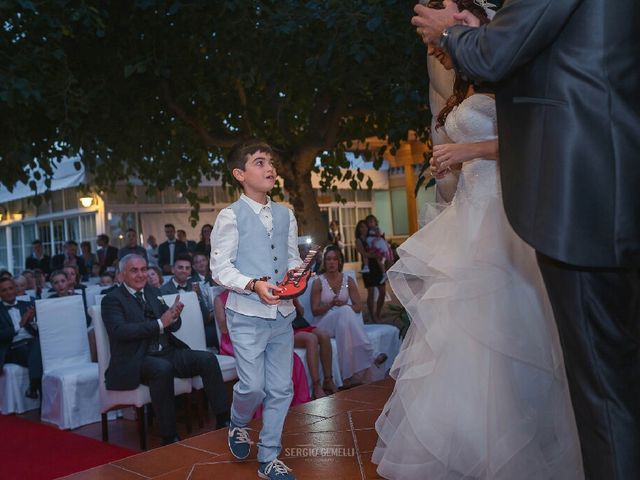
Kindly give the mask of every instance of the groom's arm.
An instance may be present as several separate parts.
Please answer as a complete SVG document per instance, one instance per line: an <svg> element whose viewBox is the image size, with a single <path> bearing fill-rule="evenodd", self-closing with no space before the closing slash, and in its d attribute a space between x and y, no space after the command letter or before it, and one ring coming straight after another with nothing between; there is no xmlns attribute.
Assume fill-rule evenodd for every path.
<svg viewBox="0 0 640 480"><path fill-rule="evenodd" d="M492 82L498 81L508 76L517 68L533 59L538 53L554 41L570 16L582 0L507 0L490 23L478 28L467 27L458 25L447 29L448 34L443 40L443 46L451 56L457 69L470 78Z"/></svg>

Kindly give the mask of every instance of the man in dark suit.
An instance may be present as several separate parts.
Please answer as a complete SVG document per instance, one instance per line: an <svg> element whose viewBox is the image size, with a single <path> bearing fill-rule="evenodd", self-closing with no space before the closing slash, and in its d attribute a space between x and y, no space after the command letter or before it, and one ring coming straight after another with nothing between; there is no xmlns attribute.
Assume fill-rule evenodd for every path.
<svg viewBox="0 0 640 480"><path fill-rule="evenodd" d="M109 236L105 234L102 234L97 236L96 242L98 246L97 255L99 266L100 266L99 273L101 275L107 271L111 272L115 271L115 265L118 259L118 249L110 245L109 244Z"/></svg>
<svg viewBox="0 0 640 480"><path fill-rule="evenodd" d="M87 272L84 260L82 258L77 256L78 244L73 240L68 240L64 246L64 253L56 255L51 259L51 271L63 269L66 266L77 266L81 277L87 276Z"/></svg>
<svg viewBox="0 0 640 480"><path fill-rule="evenodd" d="M187 237L186 231L182 229L178 229L176 232L176 236L177 240L183 242L187 247L187 251L192 254L195 252L196 246L196 242L192 240L188 240Z"/></svg>
<svg viewBox="0 0 640 480"><path fill-rule="evenodd" d="M129 390L137 388L141 383L149 386L153 407L158 419L164 445L177 441L173 377L186 378L200 375L212 410L217 417L217 427L222 428L228 419L228 404L220 368L215 355L209 352L192 350L173 335L181 326L180 314L184 306L178 297L170 308L160 300L161 291L147 285L147 262L143 257L134 254L123 257L119 264L123 281L122 285L104 297L101 304L104 323L109 337L111 356L110 363L105 373L106 387L111 390Z"/></svg>
<svg viewBox="0 0 640 480"><path fill-rule="evenodd" d="M30 256L26 258L25 265L25 269L32 270L39 269L47 275L51 272L50 266L51 258L44 251L42 243L40 240L37 239L32 242L32 252Z"/></svg>
<svg viewBox="0 0 640 480"><path fill-rule="evenodd" d="M0 279L0 371L5 363L14 363L28 368L29 372L30 385L25 395L30 398L38 398L43 370L40 347L37 337L38 332L34 321L35 317L35 310L31 302L16 301L16 289L13 280L7 277Z"/></svg>
<svg viewBox="0 0 640 480"><path fill-rule="evenodd" d="M195 291L197 295L203 319L205 331L207 347L212 347L218 350L219 346L213 312L213 306L207 302L208 296L205 296L197 282L193 282L192 277L192 259L190 255L184 253L177 256L173 268L174 276L160 288L163 295L179 293L182 291Z"/></svg>
<svg viewBox="0 0 640 480"><path fill-rule="evenodd" d="M174 224L166 224L164 227L167 240L158 246L158 265L164 274L172 274L171 268L177 256L184 253L188 253L187 245L183 242L179 240L176 240L176 232Z"/></svg>
<svg viewBox="0 0 640 480"><path fill-rule="evenodd" d="M640 36L636 33L640 17L640 2L608 2L604 0L507 0L490 24L474 29L478 22L464 13L454 20L450 1L442 11L417 5L412 22L427 43L437 43L449 53L457 70L470 79L498 82L496 95L502 188L505 210L514 230L536 249L562 343L570 389L581 442L586 476L590 479L621 479L640 478L640 277L640 165L637 158L640 147L640 103L635 100L640 87ZM453 24L463 19L467 26Z"/></svg>

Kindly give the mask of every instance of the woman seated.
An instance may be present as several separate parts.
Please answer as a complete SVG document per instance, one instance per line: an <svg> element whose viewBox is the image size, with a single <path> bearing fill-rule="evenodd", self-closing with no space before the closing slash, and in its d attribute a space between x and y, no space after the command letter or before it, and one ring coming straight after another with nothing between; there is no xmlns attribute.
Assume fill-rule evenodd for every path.
<svg viewBox="0 0 640 480"><path fill-rule="evenodd" d="M340 249L334 245L330 245L325 248L323 256L323 273L313 282L311 296L311 306L316 326L328 332L335 337L339 354L339 362L341 374L343 378L343 387L347 388L362 383L362 376L372 365L379 366L386 361L387 355L383 353L376 355L365 331L360 314L362 307L360 296L355 281L347 275L342 273L344 260Z"/></svg>
<svg viewBox="0 0 640 480"><path fill-rule="evenodd" d="M220 333L219 343L221 355L234 356L234 350L227 326L225 308L229 293L229 290L225 290L214 299L214 314ZM293 388L293 396L291 406L302 404L310 401L309 389L305 370L302 362L295 352L293 354L293 368L292 372ZM256 413L254 418L261 418L261 406Z"/></svg>
<svg viewBox="0 0 640 480"><path fill-rule="evenodd" d="M296 317L292 324L294 331L294 348L306 348L306 353L307 363L312 381L313 385L313 397L317 399L330 394L336 393L338 389L333 381L332 374L332 354L331 337L328 332L310 325L304 318L304 308L296 298L293 302L296 309ZM321 383L318 366L318 357L322 365L325 380Z"/></svg>

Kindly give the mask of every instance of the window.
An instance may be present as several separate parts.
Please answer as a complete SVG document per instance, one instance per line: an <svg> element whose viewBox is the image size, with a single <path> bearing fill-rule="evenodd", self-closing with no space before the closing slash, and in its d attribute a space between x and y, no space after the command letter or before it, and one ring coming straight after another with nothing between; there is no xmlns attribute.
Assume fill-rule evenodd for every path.
<svg viewBox="0 0 640 480"><path fill-rule="evenodd" d="M11 228L12 243L13 263L13 270L16 272L24 266L25 262L24 254L23 250L22 231L22 227L23 226L19 225Z"/></svg>
<svg viewBox="0 0 640 480"><path fill-rule="evenodd" d="M0 230L0 269L9 269L8 261L7 238L7 228L3 226Z"/></svg>
<svg viewBox="0 0 640 480"><path fill-rule="evenodd" d="M63 253L63 249L65 241L65 229L64 220L57 220L53 222L52 254L52 256L58 254Z"/></svg>
<svg viewBox="0 0 640 480"><path fill-rule="evenodd" d="M37 224L38 238L42 241L44 250L47 255L52 256L54 251L53 248L51 236L51 227L50 222L40 222Z"/></svg>
<svg viewBox="0 0 640 480"><path fill-rule="evenodd" d="M91 242L93 252L97 248L96 239L96 224L95 215L84 215L79 218L80 224L80 238Z"/></svg>

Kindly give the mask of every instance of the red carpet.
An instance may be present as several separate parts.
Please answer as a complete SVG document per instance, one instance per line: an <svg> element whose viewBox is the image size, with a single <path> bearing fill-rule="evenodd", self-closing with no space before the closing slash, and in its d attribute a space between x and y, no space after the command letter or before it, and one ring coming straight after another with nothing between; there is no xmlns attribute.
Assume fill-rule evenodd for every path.
<svg viewBox="0 0 640 480"><path fill-rule="evenodd" d="M2 480L25 479L53 479L132 455L138 452L108 444L73 433L12 416L0 415L0 476Z"/></svg>

